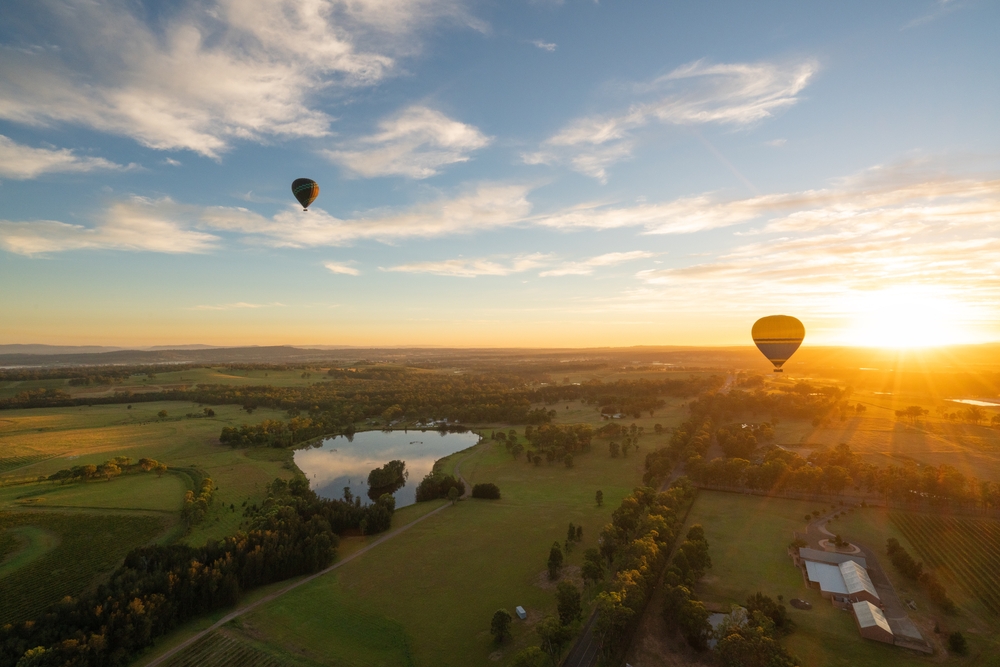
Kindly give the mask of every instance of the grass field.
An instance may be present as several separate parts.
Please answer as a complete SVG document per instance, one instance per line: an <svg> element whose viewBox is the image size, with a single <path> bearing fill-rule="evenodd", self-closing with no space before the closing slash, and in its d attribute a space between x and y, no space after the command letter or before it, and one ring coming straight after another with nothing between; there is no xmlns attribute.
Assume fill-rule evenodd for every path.
<svg viewBox="0 0 1000 667"><path fill-rule="evenodd" d="M462 473L470 482L490 481L499 484L504 497L501 501L463 501L327 576L317 580L250 614L243 622L245 631L286 651L326 664L361 665L489 665L491 654L501 662L520 647L538 643L531 627L546 614L555 612L554 586L546 579L545 563L552 541L563 542L569 521L584 527L584 543L569 554L567 573L571 576L581 560L583 550L592 545L613 510L641 477L641 458L613 459L599 452L579 456L575 467L527 465L524 460L514 461L501 445L487 441L460 465ZM514 622L514 640L498 650L489 636L489 620L497 607L512 610L518 604L529 610L529 622ZM593 500L597 489L604 491L605 505L598 509Z"/></svg>
<svg viewBox="0 0 1000 667"><path fill-rule="evenodd" d="M926 564L943 572L970 596L975 598L995 616L1000 614L1000 522L989 520L981 520L906 513L890 514L892 521L914 546L917 556L923 559Z"/></svg>
<svg viewBox="0 0 1000 667"><path fill-rule="evenodd" d="M0 508L23 507L32 496L36 506L65 506L178 511L184 491L177 476L126 475L107 483L93 482L84 485L20 484L10 486L11 482L48 475L60 469L91 463L99 465L112 456L150 457L174 467L195 467L207 473L216 482L216 495L207 517L184 538L191 544L202 544L208 539L218 539L234 532L242 522L242 504L262 501L266 484L277 477L288 478L294 473L290 450L235 450L217 443L222 427L284 417L279 411L260 409L249 415L236 406L217 406L215 418L187 418L182 415L202 411L196 404L180 402L135 403L130 410L124 405L0 411L0 450L21 457L36 457L34 462L0 476ZM161 420L156 415L165 409L169 417Z"/></svg>
<svg viewBox="0 0 1000 667"><path fill-rule="evenodd" d="M147 515L125 515L118 513L93 514L45 511L37 512L0 513L0 531L28 543L0 564L0 624L30 619L65 596L79 595L99 577L109 572L133 546L153 541L164 529L167 522L163 517Z"/></svg>

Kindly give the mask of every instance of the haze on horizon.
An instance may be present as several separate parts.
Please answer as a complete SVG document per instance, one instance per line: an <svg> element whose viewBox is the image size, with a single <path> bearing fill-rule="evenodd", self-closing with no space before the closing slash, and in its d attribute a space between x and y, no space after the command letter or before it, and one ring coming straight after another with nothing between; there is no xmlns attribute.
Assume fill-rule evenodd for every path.
<svg viewBox="0 0 1000 667"><path fill-rule="evenodd" d="M557 347L656 345L750 345L749 326L761 315L789 313L806 323L806 345L927 346L1000 340L1000 236L1000 49L996 37L1000 6L981 0L929 0L806 6L795 3L600 3L582 0L528 0L495 4L458 0L180 0L156 3L17 1L0 5L0 343L141 346L174 344ZM307 214L296 205L288 185L303 175L318 180L322 193Z"/></svg>

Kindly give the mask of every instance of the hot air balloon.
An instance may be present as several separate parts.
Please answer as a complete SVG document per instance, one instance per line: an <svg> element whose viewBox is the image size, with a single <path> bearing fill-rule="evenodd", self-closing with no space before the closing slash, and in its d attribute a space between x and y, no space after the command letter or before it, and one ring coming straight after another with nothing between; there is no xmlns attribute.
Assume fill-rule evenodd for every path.
<svg viewBox="0 0 1000 667"><path fill-rule="evenodd" d="M800 346L805 336L805 329L802 323L794 317L782 315L764 317L756 321L752 328L752 338L757 347L775 367L774 372L782 372L782 366Z"/></svg>
<svg viewBox="0 0 1000 667"><path fill-rule="evenodd" d="M299 178L292 182L292 192L295 197L303 207L304 211L307 210L309 205L318 197L319 191L319 186L315 181L305 178Z"/></svg>

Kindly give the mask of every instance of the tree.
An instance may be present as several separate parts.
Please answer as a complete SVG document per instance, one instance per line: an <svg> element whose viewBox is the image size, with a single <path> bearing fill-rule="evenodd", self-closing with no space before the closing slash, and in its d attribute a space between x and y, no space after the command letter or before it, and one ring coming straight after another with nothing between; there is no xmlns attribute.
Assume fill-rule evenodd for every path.
<svg viewBox="0 0 1000 667"><path fill-rule="evenodd" d="M597 490L595 496L595 500L598 507L601 507L603 504L603 493L601 490Z"/></svg>
<svg viewBox="0 0 1000 667"><path fill-rule="evenodd" d="M567 542L576 542L576 528L574 524L570 521L567 531Z"/></svg>
<svg viewBox="0 0 1000 667"><path fill-rule="evenodd" d="M960 655L965 655L968 649L968 644L963 634L959 631L955 631L948 636L948 648L950 652Z"/></svg>
<svg viewBox="0 0 1000 667"><path fill-rule="evenodd" d="M565 581L558 583L556 592L557 602L557 610L560 622L564 625L568 625L582 616L582 608L581 595L579 589L571 583Z"/></svg>
<svg viewBox="0 0 1000 667"><path fill-rule="evenodd" d="M499 487L492 483L481 483L473 485L472 496L473 498L486 499L492 499L499 500L501 497L501 493Z"/></svg>
<svg viewBox="0 0 1000 667"><path fill-rule="evenodd" d="M618 443L612 440L609 444L609 451L612 458L618 458L620 453L620 447Z"/></svg>
<svg viewBox="0 0 1000 667"><path fill-rule="evenodd" d="M690 646L698 650L704 650L707 646L707 642L712 632L712 627L709 621L709 612L702 601L692 599L688 599L682 602L678 611L677 623L681 633Z"/></svg>
<svg viewBox="0 0 1000 667"><path fill-rule="evenodd" d="M160 410L157 414L157 416L161 419L165 419L168 415L167 411L165 410Z"/></svg>
<svg viewBox="0 0 1000 667"><path fill-rule="evenodd" d="M210 418L216 416L214 409L205 407L207 408L204 408L203 413L206 417Z"/></svg>
<svg viewBox="0 0 1000 667"><path fill-rule="evenodd" d="M510 628L512 621L512 617L506 609L498 609L494 614L491 621L491 633L496 643L501 643L506 639L510 637Z"/></svg>
<svg viewBox="0 0 1000 667"><path fill-rule="evenodd" d="M755 612L759 612L771 620L777 630L784 633L790 632L793 627L793 621L789 618L785 606L760 592L757 592L747 598L746 605L747 612L751 615Z"/></svg>
<svg viewBox="0 0 1000 667"><path fill-rule="evenodd" d="M545 655L541 648L533 646L524 649L515 654L511 662L512 667L539 667Z"/></svg>
<svg viewBox="0 0 1000 667"><path fill-rule="evenodd" d="M554 580L558 578L563 565L564 557L560 546L558 542L554 542L551 548L547 564L549 576L550 579Z"/></svg>
<svg viewBox="0 0 1000 667"><path fill-rule="evenodd" d="M109 482L114 477L121 474L121 468L116 464L112 462L107 462L100 467L100 472Z"/></svg>
<svg viewBox="0 0 1000 667"><path fill-rule="evenodd" d="M584 561L581 567L581 574L585 584L592 583L596 583L604 579L604 574L603 559L597 549L591 548L585 552Z"/></svg>
<svg viewBox="0 0 1000 667"><path fill-rule="evenodd" d="M553 664L557 663L563 649L573 636L569 628L560 623L559 619L552 616L548 616L538 623L536 630L542 641L542 650L549 655L552 660Z"/></svg>
<svg viewBox="0 0 1000 667"><path fill-rule="evenodd" d="M574 465L574 458L572 454L568 453L564 456L563 460L566 468L572 468Z"/></svg>
<svg viewBox="0 0 1000 667"><path fill-rule="evenodd" d="M459 499L460 495L458 488L453 486L449 490L447 496L453 505Z"/></svg>

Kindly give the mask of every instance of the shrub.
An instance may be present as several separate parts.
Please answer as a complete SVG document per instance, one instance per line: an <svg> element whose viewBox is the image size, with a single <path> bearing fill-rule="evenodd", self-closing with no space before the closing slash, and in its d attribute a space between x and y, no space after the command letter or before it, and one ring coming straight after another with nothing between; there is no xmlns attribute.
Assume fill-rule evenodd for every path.
<svg viewBox="0 0 1000 667"><path fill-rule="evenodd" d="M501 495L499 487L492 483L482 483L473 485L472 498L489 499L500 499Z"/></svg>
<svg viewBox="0 0 1000 667"><path fill-rule="evenodd" d="M950 652L960 655L964 655L968 649L967 641L959 630L949 634L948 643L948 647Z"/></svg>

